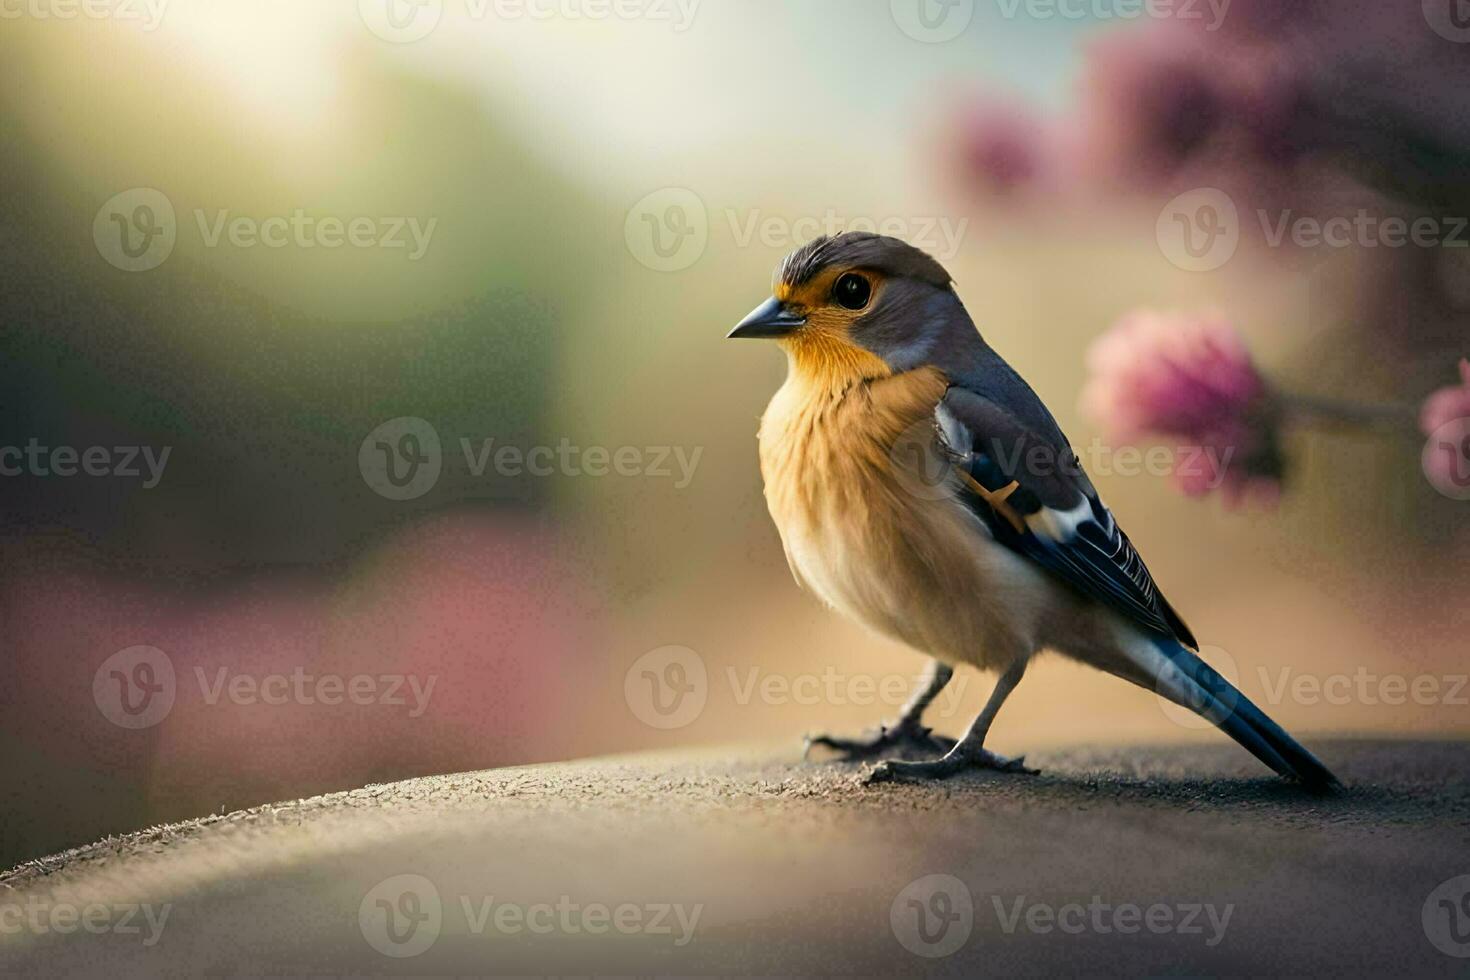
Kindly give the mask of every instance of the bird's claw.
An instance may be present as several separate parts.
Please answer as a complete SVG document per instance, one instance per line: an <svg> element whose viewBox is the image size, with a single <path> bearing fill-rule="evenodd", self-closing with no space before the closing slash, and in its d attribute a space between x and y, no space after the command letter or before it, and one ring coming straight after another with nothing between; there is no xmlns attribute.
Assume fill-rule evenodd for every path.
<svg viewBox="0 0 1470 980"><path fill-rule="evenodd" d="M1000 756L983 749L971 751L955 749L940 759L927 761L882 760L865 774L864 785L872 785L885 782L920 781L944 779L968 769L982 769L1006 773L1036 775L1040 771L1024 766L1024 755L1013 759Z"/></svg>
<svg viewBox="0 0 1470 980"><path fill-rule="evenodd" d="M892 726L883 725L876 733L856 739L840 738L824 734L804 736L803 760L807 759L814 747L826 748L839 753L842 761L860 761L872 759L890 752L904 757L912 755L927 756L944 755L952 751L957 743L953 740L933 733L931 729L919 724L900 722Z"/></svg>

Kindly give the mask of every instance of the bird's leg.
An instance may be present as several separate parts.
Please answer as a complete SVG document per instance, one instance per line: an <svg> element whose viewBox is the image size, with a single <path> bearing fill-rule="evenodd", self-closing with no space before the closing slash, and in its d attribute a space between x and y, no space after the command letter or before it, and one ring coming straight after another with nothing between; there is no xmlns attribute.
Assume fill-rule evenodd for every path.
<svg viewBox="0 0 1470 980"><path fill-rule="evenodd" d="M933 660L922 682L902 709L898 720L891 725L884 725L876 732L857 739L848 739L825 735L808 735L805 740L807 754L815 745L840 752L845 760L872 758L890 750L931 754L943 754L952 750L956 742L935 734L921 723L923 714L952 677L953 668L938 660Z"/></svg>
<svg viewBox="0 0 1470 980"><path fill-rule="evenodd" d="M908 779L941 779L970 768L980 768L1019 773L1035 773L1025 767L1023 757L1012 760L998 756L984 748L984 742L993 721L1003 703L1024 675L1027 659L1016 660L1001 676L989 700L963 739L940 759L920 762L884 760L868 773L866 782L870 783Z"/></svg>

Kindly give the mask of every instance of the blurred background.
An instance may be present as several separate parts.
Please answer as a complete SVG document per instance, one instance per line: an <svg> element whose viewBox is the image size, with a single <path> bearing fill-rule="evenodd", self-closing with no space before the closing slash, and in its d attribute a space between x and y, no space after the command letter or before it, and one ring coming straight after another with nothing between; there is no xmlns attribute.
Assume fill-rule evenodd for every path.
<svg viewBox="0 0 1470 980"><path fill-rule="evenodd" d="M772 266L803 240L845 228L896 233L942 258L981 328L1052 406L1115 512L1218 666L1296 734L1450 735L1470 732L1466 606L1468 505L1425 478L1415 413L1470 350L1470 251L1441 237L1432 245L1311 247L1269 241L1277 221L1359 214L1449 219L1464 213L1470 46L1452 5L1229 2L1189 6L917 0L525 0L329 0L23 0L0 13L0 778L0 866L160 822L404 777L666 746L859 730L893 716L924 659L825 612L793 584L761 497L754 430L786 367L775 347L724 343L726 330L768 294ZM1164 471L1113 458L1108 422L1082 410L1090 345L1137 309L1219 312L1275 385L1317 399L1368 405L1403 424L1283 428L1268 501L1183 496ZM1151 695L1051 658L1035 667L996 725L1000 752L1065 744L1222 738L1165 712ZM1224 262L1169 242L1170 206L1202 188L1226 195L1239 228ZM929 717L957 735L983 703L992 679L968 672ZM661 702L648 678L675 681L693 700Z"/></svg>

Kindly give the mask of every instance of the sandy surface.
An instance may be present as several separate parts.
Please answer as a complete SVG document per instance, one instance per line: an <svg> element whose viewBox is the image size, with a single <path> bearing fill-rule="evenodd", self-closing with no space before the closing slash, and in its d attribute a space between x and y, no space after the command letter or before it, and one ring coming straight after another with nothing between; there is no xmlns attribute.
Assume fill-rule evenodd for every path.
<svg viewBox="0 0 1470 980"><path fill-rule="evenodd" d="M1350 787L1334 799L1314 798L1266 776L1236 747L1076 751L1034 755L1041 777L977 774L933 786L861 786L854 765L803 763L792 745L706 749L424 778L149 830L25 865L0 879L0 971L154 976L208 973L993 974L1231 973L1467 975L1451 926L1470 933L1470 903L1451 879L1470 874L1470 758L1463 743L1336 741L1313 745Z"/></svg>

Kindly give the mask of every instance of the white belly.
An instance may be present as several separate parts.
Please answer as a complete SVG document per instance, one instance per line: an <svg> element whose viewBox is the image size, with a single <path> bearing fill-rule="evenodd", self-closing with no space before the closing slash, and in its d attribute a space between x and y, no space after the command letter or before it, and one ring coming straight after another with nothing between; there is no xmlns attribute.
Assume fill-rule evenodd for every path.
<svg viewBox="0 0 1470 980"><path fill-rule="evenodd" d="M978 520L954 500L915 500L906 502L906 513L869 513L867 522L834 515L833 520L780 528L788 559L799 582L829 606L882 634L949 663L965 662L988 668L1006 665L1017 655L1034 651L1037 621L1051 593L1051 584L1025 560L996 544Z"/></svg>

